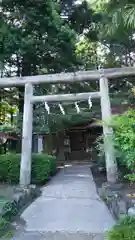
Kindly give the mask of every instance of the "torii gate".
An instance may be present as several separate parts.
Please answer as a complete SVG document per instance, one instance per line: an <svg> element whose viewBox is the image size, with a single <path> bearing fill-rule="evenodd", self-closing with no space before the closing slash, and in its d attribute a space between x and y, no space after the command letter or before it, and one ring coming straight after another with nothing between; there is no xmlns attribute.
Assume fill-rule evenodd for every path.
<svg viewBox="0 0 135 240"><path fill-rule="evenodd" d="M101 98L101 106L102 120L106 122L110 120L111 116L111 109L109 96L108 83L108 79L119 78L117 77L135 76L135 67L127 67L125 68L121 68L105 69L103 73L100 73L98 70L94 71L81 71L74 73L68 73L54 74L34 76L23 77L1 78L0 81L0 87L18 86L25 85L24 107L23 120L22 148L21 160L20 175L20 185L25 186L29 185L31 180L31 160L32 138L32 131L33 109L33 104L37 102L75 102L81 100L85 100L89 98ZM84 93L55 95L37 96L33 96L33 85L44 83L56 84L59 83L69 83L87 81L91 80L99 80L100 92L92 92ZM111 128L107 126L103 125L104 141L105 154L106 160L106 164L107 178L108 182L115 183L117 180L117 165L114 152L114 147L107 140L107 135L112 136L113 132Z"/></svg>

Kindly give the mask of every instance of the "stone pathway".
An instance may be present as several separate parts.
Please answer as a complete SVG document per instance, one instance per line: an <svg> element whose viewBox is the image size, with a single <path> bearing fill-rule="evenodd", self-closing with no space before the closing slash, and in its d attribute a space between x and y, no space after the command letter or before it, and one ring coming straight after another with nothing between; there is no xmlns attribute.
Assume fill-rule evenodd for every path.
<svg viewBox="0 0 135 240"><path fill-rule="evenodd" d="M85 165L85 166L74 165L76 166L67 166L59 172L57 176L52 179L47 186L43 187L42 191L42 195L37 199L22 213L21 218L22 224L17 224L17 229L14 238L11 240L102 240L104 239L103 235L109 228L113 226L114 221L105 205L99 197L97 193L95 185L89 166Z"/></svg>

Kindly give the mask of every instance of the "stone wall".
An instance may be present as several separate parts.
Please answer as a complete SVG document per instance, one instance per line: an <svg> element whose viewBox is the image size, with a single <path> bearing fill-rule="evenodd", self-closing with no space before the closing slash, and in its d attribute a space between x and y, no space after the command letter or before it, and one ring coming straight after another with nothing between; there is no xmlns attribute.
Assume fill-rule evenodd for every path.
<svg viewBox="0 0 135 240"><path fill-rule="evenodd" d="M114 218L118 220L119 219L123 216L128 214L128 210L132 205L131 201L127 198L124 195L122 190L123 186L122 184L116 184L110 185L109 183L105 183L101 186L103 187L99 189L99 194L103 201L105 202Z"/></svg>

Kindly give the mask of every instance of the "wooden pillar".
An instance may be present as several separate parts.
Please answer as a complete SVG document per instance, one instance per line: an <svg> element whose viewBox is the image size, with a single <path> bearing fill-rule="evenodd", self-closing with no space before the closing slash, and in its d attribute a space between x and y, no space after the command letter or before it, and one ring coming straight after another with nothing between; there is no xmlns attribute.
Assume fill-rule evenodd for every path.
<svg viewBox="0 0 135 240"><path fill-rule="evenodd" d="M111 183L115 183L117 180L118 175L117 172L117 165L114 148L112 141L111 141L113 136L113 132L112 128L107 126L108 125L103 123L104 144L106 163L107 181ZM111 107L109 95L108 83L108 79L104 77L101 77L100 80L100 88L101 100L101 104L102 120L107 123L110 121L111 117Z"/></svg>
<svg viewBox="0 0 135 240"><path fill-rule="evenodd" d="M43 136L39 135L38 138L38 153L42 153L43 151Z"/></svg>
<svg viewBox="0 0 135 240"><path fill-rule="evenodd" d="M38 152L37 149L37 135L33 135L32 140L32 151L33 153L37 153Z"/></svg>
<svg viewBox="0 0 135 240"><path fill-rule="evenodd" d="M65 160L64 145L64 132L58 132L57 137L57 159L59 163L64 164Z"/></svg>
<svg viewBox="0 0 135 240"><path fill-rule="evenodd" d="M50 131L47 135L46 133L45 140L45 153L49 155L53 154L52 153L52 135Z"/></svg>
<svg viewBox="0 0 135 240"><path fill-rule="evenodd" d="M31 160L32 142L32 127L33 111L33 107L31 101L30 103L33 93L33 88L32 84L28 83L26 83L25 86L24 105L23 121L22 140L22 151L21 158L20 177L20 185L22 186L26 186L30 184L31 178Z"/></svg>

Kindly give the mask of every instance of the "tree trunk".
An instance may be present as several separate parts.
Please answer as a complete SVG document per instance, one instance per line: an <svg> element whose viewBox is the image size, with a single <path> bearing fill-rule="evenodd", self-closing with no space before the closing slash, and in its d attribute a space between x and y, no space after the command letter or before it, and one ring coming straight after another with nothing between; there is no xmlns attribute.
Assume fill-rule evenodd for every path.
<svg viewBox="0 0 135 240"><path fill-rule="evenodd" d="M52 142L52 137L51 133L47 134L45 136L45 153L50 154L48 155L52 155L52 149L53 151L52 147L53 143Z"/></svg>
<svg viewBox="0 0 135 240"><path fill-rule="evenodd" d="M14 121L14 119L13 112L11 110L10 117L11 125L13 125Z"/></svg>

